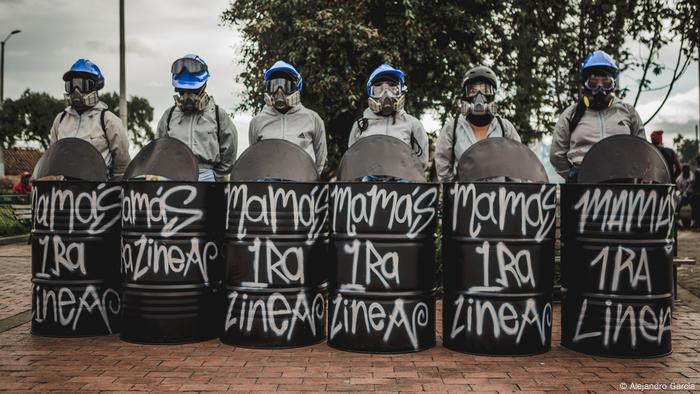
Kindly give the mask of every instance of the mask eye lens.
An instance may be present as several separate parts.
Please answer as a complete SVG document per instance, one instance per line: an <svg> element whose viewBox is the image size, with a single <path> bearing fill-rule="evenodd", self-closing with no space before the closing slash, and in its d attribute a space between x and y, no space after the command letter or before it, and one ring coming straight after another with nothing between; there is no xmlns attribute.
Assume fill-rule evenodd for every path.
<svg viewBox="0 0 700 394"><path fill-rule="evenodd" d="M71 93L73 90L78 89L83 93L94 91L96 87L96 83L94 80L85 78L73 78L65 82L65 89L67 93Z"/></svg>
<svg viewBox="0 0 700 394"><path fill-rule="evenodd" d="M292 94L296 88L296 84L294 82L284 78L276 78L268 80L265 84L266 90L269 94L274 94L280 89L286 94Z"/></svg>
<svg viewBox="0 0 700 394"><path fill-rule="evenodd" d="M591 75L586 81L585 86L587 89L596 91L599 90L609 91L613 89L615 85L614 84L614 80L611 76L607 75Z"/></svg>
<svg viewBox="0 0 700 394"><path fill-rule="evenodd" d="M379 83L372 86L371 90L372 96L377 97L381 96L386 92L391 96L396 97L400 95L400 88L397 83L388 81L384 81Z"/></svg>
<svg viewBox="0 0 700 394"><path fill-rule="evenodd" d="M493 89L491 85L487 83L483 82L476 82L478 83L471 84L467 86L467 96L470 97L476 96L479 92L483 94L488 96L493 94Z"/></svg>

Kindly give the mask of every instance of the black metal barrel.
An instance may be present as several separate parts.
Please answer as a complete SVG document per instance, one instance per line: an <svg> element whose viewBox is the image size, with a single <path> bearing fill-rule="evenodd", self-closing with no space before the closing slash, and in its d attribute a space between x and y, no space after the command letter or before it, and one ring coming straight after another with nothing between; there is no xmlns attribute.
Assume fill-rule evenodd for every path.
<svg viewBox="0 0 700 394"><path fill-rule="evenodd" d="M88 142L74 138L60 140L49 148L37 165L34 174L32 242L32 322L31 333L37 335L70 337L112 334L119 331L120 296L119 291L119 223L121 188L118 183L106 183L106 169L102 157Z"/></svg>
<svg viewBox="0 0 700 394"><path fill-rule="evenodd" d="M550 349L553 314L552 299L554 256L554 238L556 214L556 186L544 183L547 179L544 169L535 155L523 144L502 138L490 138L476 143L462 155L458 169L459 183L443 184L443 242L442 247L444 287L443 314L443 340L446 347L460 352L499 355L522 355L542 353ZM485 178L493 181L477 181ZM511 163L518 167L508 168ZM493 179L496 175L504 179Z"/></svg>
<svg viewBox="0 0 700 394"><path fill-rule="evenodd" d="M661 356L671 352L672 292L674 189L663 158L656 148L641 139L628 136L616 136L603 140L592 147L581 166L579 180L583 183L562 185L561 195L562 251L562 345L580 352L598 355L629 357L646 357ZM631 178L656 182L656 184L620 183Z"/></svg>
<svg viewBox="0 0 700 394"><path fill-rule="evenodd" d="M420 351L435 346L435 233L437 218L438 186L433 184L416 182L425 177L407 145L401 141L388 136L370 136L362 139L353 145L343 158L339 171L340 182L331 184L329 207L331 223L331 263L328 328L330 346L344 350L362 352L392 353ZM348 182L365 174L399 177L401 182ZM383 160L393 155L395 160Z"/></svg>
<svg viewBox="0 0 700 394"><path fill-rule="evenodd" d="M315 182L318 176L310 156L298 146L284 140L264 140L253 145L241 155L232 170L232 179L238 180L227 184L223 193L225 201L225 238L224 319L221 341L231 345L261 348L285 348L316 344L325 338L325 306L327 269L328 237L327 222L328 184ZM271 157L278 158L277 165L272 165Z"/></svg>
<svg viewBox="0 0 700 394"><path fill-rule="evenodd" d="M121 251L121 274L123 291L121 340L140 343L185 343L210 339L217 336L220 327L218 290L222 269L221 235L222 215L221 186L210 182L185 181L197 177L196 159L185 145L174 139L162 138L151 143L140 152L127 170L123 184ZM147 163L171 162L170 169L180 169L171 175L180 179L153 181L134 179L143 174L163 176L157 168Z"/></svg>

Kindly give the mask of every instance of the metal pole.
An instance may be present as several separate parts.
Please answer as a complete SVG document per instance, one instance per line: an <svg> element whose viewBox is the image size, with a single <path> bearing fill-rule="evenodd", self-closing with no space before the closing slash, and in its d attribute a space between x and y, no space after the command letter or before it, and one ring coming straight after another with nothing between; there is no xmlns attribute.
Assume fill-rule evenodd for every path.
<svg viewBox="0 0 700 394"><path fill-rule="evenodd" d="M119 111L120 117L125 128L127 128L127 104L126 89L125 66L125 51L124 28L124 0L119 0L119 14L120 22L119 20L120 36L120 94Z"/></svg>
<svg viewBox="0 0 700 394"><path fill-rule="evenodd" d="M1 42L0 57L0 105L3 103L4 99L4 56L5 42L3 41Z"/></svg>

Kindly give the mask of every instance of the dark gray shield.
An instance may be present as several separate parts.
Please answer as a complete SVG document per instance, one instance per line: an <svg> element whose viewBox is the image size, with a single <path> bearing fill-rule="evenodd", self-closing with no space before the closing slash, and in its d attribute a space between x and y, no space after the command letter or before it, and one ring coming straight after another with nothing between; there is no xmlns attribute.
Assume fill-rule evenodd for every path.
<svg viewBox="0 0 700 394"><path fill-rule="evenodd" d="M240 181L255 181L269 179L305 182L312 182L317 181L319 176L311 156L299 146L291 142L280 139L269 139L260 141L252 145L242 153L234 164L231 171L231 180Z"/></svg>
<svg viewBox="0 0 700 394"><path fill-rule="evenodd" d="M148 175L154 175L161 176L173 181L198 181L198 161L188 146L176 139L169 137L161 137L149 143L136 155L127 168L124 175L123 179L131 179L139 176Z"/></svg>
<svg viewBox="0 0 700 394"><path fill-rule="evenodd" d="M600 183L614 180L641 179L666 184L672 183L670 172L661 152L654 146L644 139L628 135L615 135L606 138L593 145L584 158L579 170L578 182L586 184Z"/></svg>
<svg viewBox="0 0 700 394"><path fill-rule="evenodd" d="M32 178L35 180L50 176L63 176L67 178L96 182L102 182L107 180L108 173L102 156L92 144L80 138L63 138L52 144L44 153L35 167Z"/></svg>
<svg viewBox="0 0 700 394"><path fill-rule="evenodd" d="M359 140L348 149L341 160L338 170L338 181L354 181L366 176L390 176L416 182L425 182L426 178L421 164L418 158L411 150L409 145L397 138L384 135L372 135Z"/></svg>
<svg viewBox="0 0 700 394"><path fill-rule="evenodd" d="M461 182L472 182L497 177L504 177L527 180L536 183L547 183L548 179L545 169L538 158L525 144L509 139L501 137L483 139L466 150L460 158L457 169L457 179Z"/></svg>

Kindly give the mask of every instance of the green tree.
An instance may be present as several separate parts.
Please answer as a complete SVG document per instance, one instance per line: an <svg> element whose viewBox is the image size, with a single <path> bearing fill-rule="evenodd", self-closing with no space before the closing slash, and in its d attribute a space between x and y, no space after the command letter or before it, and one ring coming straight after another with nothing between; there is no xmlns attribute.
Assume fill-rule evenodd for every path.
<svg viewBox="0 0 700 394"><path fill-rule="evenodd" d="M369 73L382 62L389 62L407 72L407 111L417 116L431 110L437 112L443 121L455 111L462 77L468 68L481 63L491 66L500 78L500 113L514 123L525 141L537 139L552 130L558 113L579 99L578 67L586 54L598 47L608 52L619 62L623 70L644 70L659 74L666 66L658 63L659 51L674 42L680 43L679 58L672 77L678 79L692 59L697 41L691 39L697 32L698 0L570 0L551 2L532 0L497 1L493 0L400 0L276 1L234 0L221 16L223 24L236 28L242 35L241 62L245 70L237 79L247 86L240 109L258 111L263 105L262 77L264 70L277 60L284 59L295 65L306 78L302 101L325 119L329 138L329 169L333 171L345 146L350 128L365 106L364 84ZM649 86L649 74L645 73L639 84L639 93L658 88ZM639 42L643 50L632 52L624 45L631 40ZM629 87L621 87L620 96L634 90ZM670 93L674 86L662 86Z"/></svg>
<svg viewBox="0 0 700 394"><path fill-rule="evenodd" d="M0 143L4 147L11 147L18 141L34 141L39 143L44 149L48 148L51 127L56 116L65 109L66 105L64 100L53 97L46 93L27 90L17 99L6 99L0 109ZM155 137L150 124L153 119L153 109L146 98L132 96L128 103L128 118L129 132L131 140L136 146L141 147ZM118 107L119 99L116 93L100 94L100 99L107 104L110 109L118 115Z"/></svg>
<svg viewBox="0 0 700 394"><path fill-rule="evenodd" d="M5 148L11 147L18 141L35 141L47 149L49 142L49 133L56 114L61 112L65 106L64 101L53 97L46 93L32 92L27 88L18 99L6 99L0 108L0 141Z"/></svg>
<svg viewBox="0 0 700 394"><path fill-rule="evenodd" d="M674 148L678 153L680 160L683 164L695 164L696 157L700 156L700 146L697 140L684 138L680 133L673 140Z"/></svg>

